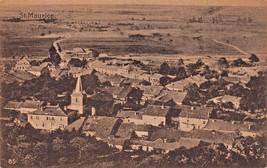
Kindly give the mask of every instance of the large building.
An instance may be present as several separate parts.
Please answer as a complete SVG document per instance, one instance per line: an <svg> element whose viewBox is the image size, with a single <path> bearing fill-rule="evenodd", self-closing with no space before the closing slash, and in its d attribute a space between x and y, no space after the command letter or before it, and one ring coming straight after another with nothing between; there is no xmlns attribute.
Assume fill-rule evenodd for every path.
<svg viewBox="0 0 267 168"><path fill-rule="evenodd" d="M82 85L81 77L79 75L77 81L76 86L72 94L71 95L71 103L69 107L68 108L72 110L77 110L79 114L83 114L84 112L84 102L85 96L83 92Z"/></svg>
<svg viewBox="0 0 267 168"><path fill-rule="evenodd" d="M31 67L30 61L26 58L28 57L23 57L18 61L17 62L14 69L17 70L27 71L25 70L28 69L30 67Z"/></svg>
<svg viewBox="0 0 267 168"><path fill-rule="evenodd" d="M77 111L68 110L64 110L62 109L58 106L45 106L47 107L42 107L27 115L28 117L28 121L35 129L39 129L52 130L60 129L64 130L69 124L75 120Z"/></svg>

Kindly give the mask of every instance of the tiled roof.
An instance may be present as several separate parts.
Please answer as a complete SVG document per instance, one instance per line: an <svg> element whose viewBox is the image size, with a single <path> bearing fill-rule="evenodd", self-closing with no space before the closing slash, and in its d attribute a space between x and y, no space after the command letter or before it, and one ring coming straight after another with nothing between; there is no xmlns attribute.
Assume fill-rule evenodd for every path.
<svg viewBox="0 0 267 168"><path fill-rule="evenodd" d="M239 78L237 77L223 77L223 78L226 82L233 83L239 83Z"/></svg>
<svg viewBox="0 0 267 168"><path fill-rule="evenodd" d="M11 109L19 108L22 103L23 102L9 101L5 106L6 110L7 109L13 108Z"/></svg>
<svg viewBox="0 0 267 168"><path fill-rule="evenodd" d="M155 96L159 95L163 88L162 86L144 86L143 85L139 86L140 89L144 91L143 94Z"/></svg>
<svg viewBox="0 0 267 168"><path fill-rule="evenodd" d="M183 135L184 134L183 132L176 129L172 129L160 128L156 128L155 130L154 128L150 135L148 139L153 141L160 138L163 139L170 139L178 141Z"/></svg>
<svg viewBox="0 0 267 168"><path fill-rule="evenodd" d="M46 106L48 107L44 107L43 110L39 109L36 110L31 113L31 114L36 115L41 115L56 116L62 116L67 117L67 115L60 107L56 106Z"/></svg>
<svg viewBox="0 0 267 168"><path fill-rule="evenodd" d="M151 127L147 125L137 125L133 123L122 123L119 128L116 134L116 137L127 139L130 139L132 135L133 132L136 131L143 131L147 132L149 131Z"/></svg>
<svg viewBox="0 0 267 168"><path fill-rule="evenodd" d="M131 118L138 119L142 119L142 112L136 111L119 111L116 116L118 118Z"/></svg>
<svg viewBox="0 0 267 168"><path fill-rule="evenodd" d="M71 132L73 129L77 131L78 130L80 129L85 119L85 117L81 117L81 118L75 121L66 127L66 131L67 130Z"/></svg>
<svg viewBox="0 0 267 168"><path fill-rule="evenodd" d="M170 107L168 106L160 106L152 105L148 105L146 109L144 110L144 114L142 115L155 116L160 116L164 117L169 113L170 109Z"/></svg>
<svg viewBox="0 0 267 168"><path fill-rule="evenodd" d="M101 93L97 93L90 97L91 100L98 101L113 101L113 97L111 93L107 92L99 92Z"/></svg>
<svg viewBox="0 0 267 168"><path fill-rule="evenodd" d="M103 88L102 91L106 91L110 93L114 96L114 95L117 96L122 92L124 88L122 87L121 87L113 86L115 87Z"/></svg>
<svg viewBox="0 0 267 168"><path fill-rule="evenodd" d="M207 107L191 106L180 106L181 110L180 116L178 117L189 118L206 119L208 119L213 109L212 107Z"/></svg>
<svg viewBox="0 0 267 168"><path fill-rule="evenodd" d="M201 86L199 85L207 81L208 80L203 77L199 75L195 76L189 77L179 81L173 82L175 83L171 83L165 86L170 89L172 89L183 90L185 87L195 83L196 84L199 86Z"/></svg>
<svg viewBox="0 0 267 168"><path fill-rule="evenodd" d="M164 89L158 97L159 100L166 99L166 98L170 99L172 98L174 102L177 102L182 103L185 98L187 94L187 92L176 92L165 90Z"/></svg>
<svg viewBox="0 0 267 168"><path fill-rule="evenodd" d="M20 108L28 108L37 109L42 105L45 103L42 101L29 100L25 100L21 105Z"/></svg>
<svg viewBox="0 0 267 168"><path fill-rule="evenodd" d="M97 116L99 117L88 117L88 118L83 127L83 131L90 131L95 132L97 137L103 138L107 138L110 135L115 134L115 132L112 132L113 128L115 127L117 122L121 121L120 119L112 117L103 117Z"/></svg>
<svg viewBox="0 0 267 168"><path fill-rule="evenodd" d="M182 136L188 138L197 139L210 143L222 143L230 145L233 143L235 136L236 138L236 133L228 133L218 132L214 132L207 130L196 130L189 132L184 132L186 133Z"/></svg>
<svg viewBox="0 0 267 168"><path fill-rule="evenodd" d="M130 87L124 87L122 91L119 93L118 98L126 98L132 90L134 88Z"/></svg>
<svg viewBox="0 0 267 168"><path fill-rule="evenodd" d="M210 130L227 131L231 132L235 132L236 130L248 132L253 132L253 131L249 129L249 125L247 124L241 123L237 121L232 121L232 122L220 120L209 120L205 128L203 129Z"/></svg>

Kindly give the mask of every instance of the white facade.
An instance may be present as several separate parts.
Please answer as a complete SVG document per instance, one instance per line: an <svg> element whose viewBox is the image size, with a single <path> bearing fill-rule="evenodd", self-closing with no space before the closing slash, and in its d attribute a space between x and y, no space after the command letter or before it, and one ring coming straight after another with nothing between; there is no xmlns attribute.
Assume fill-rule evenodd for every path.
<svg viewBox="0 0 267 168"><path fill-rule="evenodd" d="M151 125L155 126L159 126L161 124L166 125L166 117L160 116L153 116L143 115L142 119L144 124L148 125L152 124Z"/></svg>
<svg viewBox="0 0 267 168"><path fill-rule="evenodd" d="M59 129L65 129L65 128L68 124L68 117L66 116L60 116L44 115L28 114L28 122L36 129L54 130Z"/></svg>
<svg viewBox="0 0 267 168"><path fill-rule="evenodd" d="M195 129L203 129L207 124L208 123L208 119L203 119L191 118L179 117L179 129L183 131L191 131Z"/></svg>

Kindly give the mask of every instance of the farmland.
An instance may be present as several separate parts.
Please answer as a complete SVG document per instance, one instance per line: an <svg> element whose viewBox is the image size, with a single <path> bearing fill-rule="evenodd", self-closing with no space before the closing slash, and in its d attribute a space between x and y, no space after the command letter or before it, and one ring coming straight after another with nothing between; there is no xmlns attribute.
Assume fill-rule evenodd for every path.
<svg viewBox="0 0 267 168"><path fill-rule="evenodd" d="M227 55L243 55L241 51L229 46L232 45L248 54L253 53L263 55L267 54L266 47L266 21L264 18L266 11L264 7L237 7L221 7L170 6L143 6L139 5L125 6L86 5L82 6L77 5L72 7L68 6L59 7L55 6L36 6L22 7L15 10L11 8L2 9L1 18L1 56L6 57L27 55L36 56L46 56L48 49L53 41L59 37L68 37L61 44L63 50L76 47L89 48L93 48L106 53L125 55L130 53L147 54L155 55L159 54L170 55L198 55L202 56ZM41 21L32 20L21 22L6 22L2 20L19 16L19 11L28 12L33 12L40 11L54 14L57 20L50 23L45 23ZM214 17L222 17L222 21L215 24L211 22ZM247 22L237 22L239 18L244 18ZM131 38L131 35L138 35L142 38ZM250 17L252 21L247 21ZM202 20L198 22L199 17ZM218 43L214 40L222 42Z"/></svg>

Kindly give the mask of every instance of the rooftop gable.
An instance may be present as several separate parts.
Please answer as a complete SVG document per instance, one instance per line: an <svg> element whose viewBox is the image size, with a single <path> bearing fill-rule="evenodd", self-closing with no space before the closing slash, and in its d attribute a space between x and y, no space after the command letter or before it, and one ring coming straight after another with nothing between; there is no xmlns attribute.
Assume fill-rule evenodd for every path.
<svg viewBox="0 0 267 168"><path fill-rule="evenodd" d="M213 109L212 107L208 107L192 106L181 106L180 109L181 107L181 112L179 116L179 117L184 118L189 118L204 119L208 119Z"/></svg>

